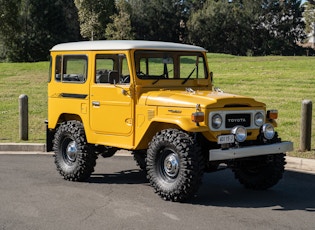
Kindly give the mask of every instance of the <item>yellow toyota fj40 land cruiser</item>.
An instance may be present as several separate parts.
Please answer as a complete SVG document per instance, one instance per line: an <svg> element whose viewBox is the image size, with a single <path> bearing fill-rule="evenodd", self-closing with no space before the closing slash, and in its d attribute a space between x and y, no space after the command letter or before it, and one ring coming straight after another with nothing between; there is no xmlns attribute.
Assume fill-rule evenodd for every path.
<svg viewBox="0 0 315 230"><path fill-rule="evenodd" d="M285 162L285 152L293 150L292 142L282 142L274 130L277 110L266 111L266 105L248 97L227 94L213 88L212 75L208 68L206 50L196 46L163 42L137 41L86 41L55 45L51 50L51 64L48 91L47 151L54 151L55 163L59 172L66 180L77 181L86 180L94 170L98 153L107 158L111 156L120 148L131 151L139 166L146 171L150 183L157 193L165 200L182 201L196 193L201 181L203 173L217 170L221 163L232 169L236 177L245 187L253 189L266 189L274 185L282 178Z"/></svg>

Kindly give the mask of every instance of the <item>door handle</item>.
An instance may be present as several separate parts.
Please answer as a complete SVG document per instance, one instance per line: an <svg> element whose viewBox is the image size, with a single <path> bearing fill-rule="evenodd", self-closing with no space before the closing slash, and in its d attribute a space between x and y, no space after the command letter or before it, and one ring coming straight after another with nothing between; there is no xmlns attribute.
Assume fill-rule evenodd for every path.
<svg viewBox="0 0 315 230"><path fill-rule="evenodd" d="M100 106L100 102L98 101L92 101L92 105L95 106Z"/></svg>

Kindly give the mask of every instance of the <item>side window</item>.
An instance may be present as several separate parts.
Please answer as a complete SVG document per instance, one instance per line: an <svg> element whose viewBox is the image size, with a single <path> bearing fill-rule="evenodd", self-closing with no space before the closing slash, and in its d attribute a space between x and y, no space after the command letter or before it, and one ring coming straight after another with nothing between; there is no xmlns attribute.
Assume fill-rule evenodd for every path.
<svg viewBox="0 0 315 230"><path fill-rule="evenodd" d="M85 56L64 56L63 61L63 70L62 81L65 82L84 82L86 81L87 71L87 57Z"/></svg>
<svg viewBox="0 0 315 230"><path fill-rule="evenodd" d="M128 64L125 55L121 54L113 54L109 55L105 54L98 54L100 55L96 55L95 72L95 82L99 84L107 83L108 84L118 84L129 83L130 81Z"/></svg>
<svg viewBox="0 0 315 230"><path fill-rule="evenodd" d="M108 58L97 58L96 61L96 83L109 83L109 79L108 78L109 72L112 72L115 68L114 69L115 63L114 59Z"/></svg>
<svg viewBox="0 0 315 230"><path fill-rule="evenodd" d="M55 70L55 80L57 81L61 81L62 67L62 56L58 56L56 57Z"/></svg>
<svg viewBox="0 0 315 230"><path fill-rule="evenodd" d="M121 65L122 71L121 71L123 76L129 76L129 72L128 63L126 58L124 54L121 58Z"/></svg>
<svg viewBox="0 0 315 230"><path fill-rule="evenodd" d="M86 81L87 77L87 57L83 55L77 55L79 56L74 55L68 56L58 56L56 57L55 70L55 79L56 81L69 82L82 83Z"/></svg>
<svg viewBox="0 0 315 230"><path fill-rule="evenodd" d="M52 63L52 57L50 56L49 72L48 75L48 83L51 82L52 74L52 65L53 61Z"/></svg>

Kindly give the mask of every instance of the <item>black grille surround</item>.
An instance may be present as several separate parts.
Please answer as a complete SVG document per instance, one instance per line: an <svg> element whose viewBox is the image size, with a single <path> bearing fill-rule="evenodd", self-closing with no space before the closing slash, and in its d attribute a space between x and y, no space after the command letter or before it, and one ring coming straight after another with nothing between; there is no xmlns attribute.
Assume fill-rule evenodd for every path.
<svg viewBox="0 0 315 230"><path fill-rule="evenodd" d="M240 125L246 127L250 127L251 125L251 115L249 114L226 114L225 121L225 128L232 128L238 125Z"/></svg>

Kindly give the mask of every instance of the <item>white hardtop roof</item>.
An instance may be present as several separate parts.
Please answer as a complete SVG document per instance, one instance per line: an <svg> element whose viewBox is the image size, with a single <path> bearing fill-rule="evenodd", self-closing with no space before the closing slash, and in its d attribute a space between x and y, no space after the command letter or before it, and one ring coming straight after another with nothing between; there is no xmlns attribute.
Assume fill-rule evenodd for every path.
<svg viewBox="0 0 315 230"><path fill-rule="evenodd" d="M197 46L168 42L153 41L131 40L99 40L97 41L85 41L65 43L59 44L54 46L50 51L82 51L87 50L85 51L98 50L129 50L133 49L152 50L170 50L193 51L206 51L204 48Z"/></svg>

